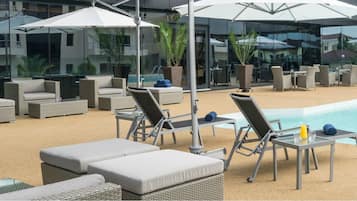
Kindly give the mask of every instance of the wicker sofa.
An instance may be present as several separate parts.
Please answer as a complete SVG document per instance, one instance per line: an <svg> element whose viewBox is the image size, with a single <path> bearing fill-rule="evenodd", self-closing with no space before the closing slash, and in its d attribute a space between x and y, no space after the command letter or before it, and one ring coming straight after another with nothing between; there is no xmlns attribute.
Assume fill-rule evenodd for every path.
<svg viewBox="0 0 357 201"><path fill-rule="evenodd" d="M59 82L40 79L35 80L19 80L8 82L4 84L4 98L11 99L15 101L15 107L17 115L21 115L28 114L28 102L39 102L48 103L55 102L60 100L60 86Z"/></svg>
<svg viewBox="0 0 357 201"><path fill-rule="evenodd" d="M5 99L0 98L0 123L6 122L10 122L15 121L15 102L13 100Z"/></svg>
<svg viewBox="0 0 357 201"><path fill-rule="evenodd" d="M30 188L26 189L3 194L0 194L0 200L121 200L121 186L110 183L105 183L105 180L103 176L96 174L92 174L68 180L47 185Z"/></svg>
<svg viewBox="0 0 357 201"><path fill-rule="evenodd" d="M88 107L97 107L98 105L98 98L100 97L123 96L127 95L126 94L126 80L123 78L115 78L111 76L86 76L86 78L80 80L80 84L79 88L80 92L80 98L83 99L87 99L88 101Z"/></svg>

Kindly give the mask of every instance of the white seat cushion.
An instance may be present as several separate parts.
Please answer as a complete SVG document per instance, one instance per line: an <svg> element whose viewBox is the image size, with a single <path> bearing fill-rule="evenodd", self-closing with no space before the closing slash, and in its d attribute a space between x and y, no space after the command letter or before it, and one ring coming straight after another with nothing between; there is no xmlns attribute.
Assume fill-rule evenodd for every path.
<svg viewBox="0 0 357 201"><path fill-rule="evenodd" d="M92 80L96 80L96 85L97 83L98 88L103 88L112 87L112 76L86 76L87 79Z"/></svg>
<svg viewBox="0 0 357 201"><path fill-rule="evenodd" d="M183 93L183 88L179 87L147 87L147 89L148 89L153 93L172 93L179 92Z"/></svg>
<svg viewBox="0 0 357 201"><path fill-rule="evenodd" d="M15 101L13 100L8 99L4 99L0 98L0 107L11 107L15 106Z"/></svg>
<svg viewBox="0 0 357 201"><path fill-rule="evenodd" d="M64 181L46 185L12 192L4 194L0 194L0 200L34 200L50 196L72 191L97 185L104 184L105 181L103 176L96 174L91 175L87 175L72 179Z"/></svg>
<svg viewBox="0 0 357 201"><path fill-rule="evenodd" d="M160 189L180 184L202 178L222 173L224 169L223 161L207 157L179 151L171 150L163 150L153 152L145 153L93 163L88 166L88 173L97 173L103 175L107 181L121 185L123 189L141 195Z"/></svg>
<svg viewBox="0 0 357 201"><path fill-rule="evenodd" d="M131 141L122 139L112 139L108 140L98 141L79 144L56 147L40 150L40 157L42 161L54 166L58 167L78 173L87 173L87 168L89 163L119 157L146 152L159 150L159 147L155 146Z"/></svg>
<svg viewBox="0 0 357 201"><path fill-rule="evenodd" d="M117 88L101 88L98 90L98 94L101 95L108 95L119 94L123 94L123 89Z"/></svg>
<svg viewBox="0 0 357 201"><path fill-rule="evenodd" d="M24 93L24 99L25 101L40 100L50 99L54 99L56 98L56 94L52 93L40 92L36 93Z"/></svg>
<svg viewBox="0 0 357 201"><path fill-rule="evenodd" d="M16 80L13 82L18 83L21 85L24 92L25 93L41 92L45 92L45 80L41 79L37 79L33 80Z"/></svg>

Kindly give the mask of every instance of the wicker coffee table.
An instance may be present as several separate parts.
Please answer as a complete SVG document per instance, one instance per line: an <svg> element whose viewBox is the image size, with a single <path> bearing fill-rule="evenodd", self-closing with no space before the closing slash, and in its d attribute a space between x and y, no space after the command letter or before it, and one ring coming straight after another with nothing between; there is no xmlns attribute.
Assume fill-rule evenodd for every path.
<svg viewBox="0 0 357 201"><path fill-rule="evenodd" d="M29 188L33 187L32 186L21 181L11 178L3 178L1 179L0 180L0 194L5 193L6 193L23 189Z"/></svg>
<svg viewBox="0 0 357 201"><path fill-rule="evenodd" d="M78 114L84 114L88 112L88 101L86 100L63 100L63 101L51 103L29 103L29 115L30 117L39 118L45 118L49 117L62 116Z"/></svg>
<svg viewBox="0 0 357 201"><path fill-rule="evenodd" d="M101 110L109 110L113 111L117 109L125 109L134 108L136 104L132 97L130 96L114 96L112 97L99 97L98 100L98 108Z"/></svg>

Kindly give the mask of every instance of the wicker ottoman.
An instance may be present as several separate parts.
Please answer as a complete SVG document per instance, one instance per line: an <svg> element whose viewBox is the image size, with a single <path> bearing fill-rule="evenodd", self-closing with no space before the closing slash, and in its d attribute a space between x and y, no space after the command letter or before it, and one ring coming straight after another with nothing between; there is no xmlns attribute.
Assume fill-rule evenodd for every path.
<svg viewBox="0 0 357 201"><path fill-rule="evenodd" d="M162 105L169 104L174 104L181 103L183 100L183 88L179 87L147 87L147 89L149 89L158 102L158 103Z"/></svg>
<svg viewBox="0 0 357 201"><path fill-rule="evenodd" d="M43 183L46 184L52 183L80 176L80 175L87 174L87 168L89 163L120 157L141 153L159 150L159 147L154 146L122 139L112 139L108 140L98 141L79 144L56 147L40 150L40 159L43 161L41 165L42 171Z"/></svg>
<svg viewBox="0 0 357 201"><path fill-rule="evenodd" d="M112 97L99 97L98 102L98 108L101 110L110 110L112 111L118 109L123 109L134 108L136 104L135 103L135 102L131 96L116 96Z"/></svg>
<svg viewBox="0 0 357 201"><path fill-rule="evenodd" d="M88 173L95 173L103 175L107 181L116 184L121 185L123 194L122 193L123 200L140 200L138 199L147 200L223 200L223 187L224 189L223 172L224 168L223 161L215 159L179 151L169 150L162 150L134 155L102 161L89 164L88 169Z"/></svg>
<svg viewBox="0 0 357 201"><path fill-rule="evenodd" d="M15 121L15 101L8 99L1 99L0 97L0 123L5 122L10 122Z"/></svg>

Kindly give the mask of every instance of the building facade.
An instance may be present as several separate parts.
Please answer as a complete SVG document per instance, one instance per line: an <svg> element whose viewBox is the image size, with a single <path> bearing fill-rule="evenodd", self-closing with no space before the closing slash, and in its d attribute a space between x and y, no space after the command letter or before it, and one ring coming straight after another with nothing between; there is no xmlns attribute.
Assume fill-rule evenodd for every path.
<svg viewBox="0 0 357 201"><path fill-rule="evenodd" d="M113 68L119 66L127 68L129 72L129 82L134 81L136 69L135 58L135 29L86 29L82 30L74 29L63 30L53 29L45 29L23 32L16 29L17 26L76 10L90 5L90 0L0 0L0 76L13 78L43 74L113 74ZM227 78L225 84L234 85L235 76L233 64L238 63L227 38L230 32L234 32L238 36L255 30L259 36L286 43L284 47L273 44L263 48L258 47L251 61L255 66L254 76L256 81L271 81L270 65L282 65L286 70L293 69L298 69L300 65L310 65L324 62L323 56L327 53L321 46L325 47L328 42L321 42L325 39L321 35L328 34L334 27L326 29L314 24L301 24L278 22L255 23L251 22L235 22L211 19L197 19L196 21L196 30L197 80L199 88L209 88L214 84L213 80L219 77L214 70L218 66L228 66L227 73L223 73ZM162 77L160 67L166 65L164 54L161 50L158 40L158 31L153 28L143 29L141 37L142 73L148 82ZM158 24L165 21L173 25L186 23L186 17L178 18L172 7L186 3L186 0L141 0L141 15L143 20ZM184 71L183 86L188 86L188 81L186 55L182 61ZM130 12L134 12L134 2L129 1L119 7ZM328 48L336 52L344 46L330 44ZM122 42L120 47L114 46L119 38ZM107 3L116 3L116 0L106 0ZM124 48L121 52L109 50ZM114 55L110 52L117 52L121 54ZM353 50L353 45L346 45ZM341 32L333 34L344 34ZM108 44L108 40L113 42ZM36 63L37 68L33 67Z"/></svg>

